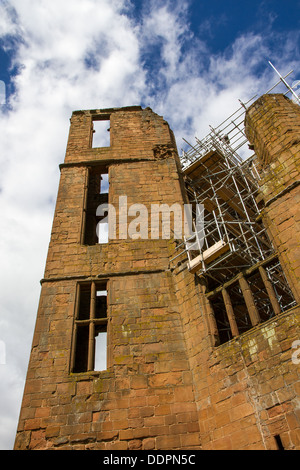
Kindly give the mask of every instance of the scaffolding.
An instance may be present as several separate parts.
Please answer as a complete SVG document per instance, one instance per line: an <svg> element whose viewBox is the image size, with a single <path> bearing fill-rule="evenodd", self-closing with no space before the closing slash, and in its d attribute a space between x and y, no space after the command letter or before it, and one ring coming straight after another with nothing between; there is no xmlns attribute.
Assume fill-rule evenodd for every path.
<svg viewBox="0 0 300 470"><path fill-rule="evenodd" d="M185 170L185 182L188 195L194 210L194 220L196 220L196 212L201 206L203 217L203 227L200 235L195 229L193 234L185 239L185 248L188 259L188 267L190 271L208 275L217 282L223 283L242 269L265 259L272 254L273 249L259 215L260 211L256 199L258 192L257 174L254 158L250 158L245 161L238 161L233 154L226 149L221 149L216 140L214 148Z"/></svg>
<svg viewBox="0 0 300 470"><path fill-rule="evenodd" d="M248 147L249 142L245 134L244 124L246 111L254 102L258 97L257 93L244 103L239 99L240 107L220 124L214 128L210 126L210 131L207 136L200 140L196 137L196 144L192 145L184 139L183 140L189 146L189 151L182 151L181 162L183 170L206 153L215 145L216 141L218 141L219 148L224 149L234 156L239 163L250 155ZM280 92L285 96L289 96L296 104L300 105L300 92L298 95L295 90L300 89L300 80L294 81L291 86L286 79L295 71L291 70L283 77L269 60L269 64L279 77L279 80L269 89L264 94L269 94L275 91ZM280 89L281 84L283 88Z"/></svg>
<svg viewBox="0 0 300 470"><path fill-rule="evenodd" d="M242 332L255 324L249 318L249 308L244 310L242 286L238 279L240 272L248 272L248 284L255 297L255 308L260 319L270 318L277 310L283 311L296 305L261 218L261 206L258 198L260 177L257 169L258 161L247 139L244 126L246 108L253 103L257 96L253 96L247 103L240 102L240 108L215 128L211 127L208 135L200 141L197 137L194 146L184 139L190 149L182 153L181 162L188 197L193 209L193 231L177 248L178 252L172 261L182 255L186 257L188 270L200 277L204 277L208 286L208 298L214 299L215 316L219 325L219 332L223 329L226 335L232 336L232 329L229 323L230 313L227 308L224 286L230 284L230 299L235 305L235 320L238 324L236 329ZM299 97L285 79L294 71L282 77L272 64L270 64L279 76L279 81L266 92L270 93L282 83L287 89L286 94L291 93L295 103L300 104ZM201 212L203 224L197 225L197 216ZM218 311L218 302L224 306ZM297 81L293 86L300 86Z"/></svg>

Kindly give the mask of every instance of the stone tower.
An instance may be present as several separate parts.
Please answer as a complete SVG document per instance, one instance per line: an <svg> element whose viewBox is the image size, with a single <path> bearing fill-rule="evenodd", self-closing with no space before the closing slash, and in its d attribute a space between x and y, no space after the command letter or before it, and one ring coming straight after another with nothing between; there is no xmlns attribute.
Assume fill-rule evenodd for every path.
<svg viewBox="0 0 300 470"><path fill-rule="evenodd" d="M134 107L79 111L72 114L65 160L60 166L61 175L45 273L41 283L41 295L15 445L15 449L143 450L258 449L300 449L299 420L299 365L292 345L299 340L299 258L295 254L299 216L295 197L299 197L296 164L299 172L299 109L282 97L267 97L248 111L246 127L261 164L260 172L264 175L260 193L261 215L274 247L268 258L243 268L222 282L209 281L187 262L186 252L177 257L176 250L184 241L174 239L176 212L191 200L187 186L198 166L183 171L177 153L174 137L166 121L148 108ZM293 292L293 305L282 311L270 278L270 267L278 257ZM110 144L105 147L93 147L94 124L100 120L105 123L110 135ZM229 257L225 241L216 243L205 252L207 264L215 262L217 256ZM243 312L249 314L252 323L245 332L239 330L238 293L244 297ZM224 299L222 314L228 316L231 332L226 339L220 328L220 297ZM270 129L263 134L260 118L275 130L267 160L265 152ZM265 306L274 313L264 317L257 308L256 292L264 296ZM280 204L289 196L292 200L286 218L282 218ZM169 224L159 222L158 214L172 216ZM277 181L280 166L280 184L270 183L270 175ZM109 239L105 238L105 226L109 232ZM211 153L208 159L221 157Z"/></svg>

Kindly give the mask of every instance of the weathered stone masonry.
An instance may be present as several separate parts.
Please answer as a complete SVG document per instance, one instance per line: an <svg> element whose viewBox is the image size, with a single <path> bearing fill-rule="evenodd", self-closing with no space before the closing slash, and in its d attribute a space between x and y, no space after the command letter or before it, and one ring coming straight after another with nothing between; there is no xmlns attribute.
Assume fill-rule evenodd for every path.
<svg viewBox="0 0 300 470"><path fill-rule="evenodd" d="M174 254L174 241L162 239L116 239L104 244L86 244L84 234L88 220L88 188L93 169L109 174L109 203L118 205L119 196L127 195L128 204L141 203L150 208L151 204L183 204L187 201L173 134L166 122L148 108L137 107L73 112L65 160L61 167L61 176L49 248L15 445L15 449L144 450L181 449L277 449L280 442L285 449L300 449L299 365L292 363L292 342L299 339L299 307L295 307L218 346L216 326L203 281L187 270L184 261L171 267L169 261ZM283 97L270 95L261 99L248 111L246 127L262 166L262 197L266 203L262 215L295 297L299 298L299 238L297 225L299 221L297 174L299 167L299 109ZM108 359L107 370L75 372L72 367L76 342L75 323L86 325L93 331L104 320L97 317L92 294L88 313L80 313L80 286L90 286L91 291L104 283L107 289L107 315ZM110 120L110 147L92 148L93 120ZM93 320L88 323L87 315L92 315Z"/></svg>

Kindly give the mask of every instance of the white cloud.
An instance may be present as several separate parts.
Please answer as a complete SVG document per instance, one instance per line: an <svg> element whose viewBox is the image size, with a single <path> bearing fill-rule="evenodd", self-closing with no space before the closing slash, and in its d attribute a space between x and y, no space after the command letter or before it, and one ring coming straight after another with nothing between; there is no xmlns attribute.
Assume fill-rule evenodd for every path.
<svg viewBox="0 0 300 470"><path fill-rule="evenodd" d="M2 37L5 35L12 35L16 34L18 29L16 24L14 21L14 13L12 9L8 3L6 2L0 4L0 37Z"/></svg>
<svg viewBox="0 0 300 470"><path fill-rule="evenodd" d="M185 20L188 4L186 1L178 2L171 2L169 1L163 2L155 0L149 2L148 11L143 24L142 39L146 47L150 48L154 46L161 47L161 66L160 73L162 73L167 81L172 80L178 75L178 62L181 57L182 51L182 46L187 36L191 36L188 25Z"/></svg>
<svg viewBox="0 0 300 470"><path fill-rule="evenodd" d="M209 132L209 125L216 126L240 107L239 100L246 102L256 94L261 95L279 79L268 64L269 58L280 64L282 73L286 73L292 66L296 70L300 68L299 51L296 46L299 40L299 32L292 31L285 35L272 31L266 24L266 30L261 33L246 32L237 37L230 47L217 54L212 53L209 47L209 43L205 43L201 38L195 37L189 32L184 13L186 5L184 1L179 15L171 3L167 1L161 11L156 9L147 19L146 24L152 26L146 30L146 39L148 34L148 29L152 30L152 38L153 42L160 40L162 49L161 53L162 61L157 65L156 76L165 78L164 85L159 95L154 93L150 98L151 106L167 118L176 132L178 146L182 145L181 136L194 143L194 136L203 137ZM157 83L160 87L162 82L158 77ZM156 20L159 27L153 28ZM177 54L169 53L173 49ZM277 92L283 91L278 88Z"/></svg>
<svg viewBox="0 0 300 470"><path fill-rule="evenodd" d="M42 0L34 5L29 0L12 0L10 9L5 10L5 27L1 31L5 44L5 34L18 34L14 56L15 63L22 66L15 79L16 95L10 98L11 112L0 115L1 141L0 208L1 212L0 241L1 271L0 275L1 295L1 321L0 340L6 344L7 365L1 365L0 391L1 395L0 413L2 425L6 428L0 436L0 448L12 447L16 428L37 308L40 289L39 281L42 277L50 233L59 176L58 164L63 162L71 113L74 109L120 106L139 102L139 91L143 86L143 70L139 68L139 47L135 32L128 17L121 14L124 2L120 1L48 1ZM94 64L88 61L94 54ZM12 44L9 36L7 44Z"/></svg>
<svg viewBox="0 0 300 470"><path fill-rule="evenodd" d="M0 448L10 448L13 444L40 291L39 280L43 274L59 178L58 164L64 159L70 117L73 110L124 106L138 104L149 106L168 120L181 147L181 136L191 140L195 134L201 137L208 131L209 124L216 125L238 106L238 99L252 96L257 71L269 49L268 38L262 35L246 34L237 38L231 48L217 56L212 55L208 44L192 34L187 19L189 1L167 1L158 0L146 2L141 21L137 21L126 12L131 13L129 0L41 0L34 3L30 0L11 0L0 5L0 37L8 50L14 37L14 60L20 71L15 78L16 95L10 97L11 112L0 114L1 137L0 142L0 207L1 307L0 340L6 343L7 365L0 365L0 410L1 422L5 424L5 433L0 434ZM277 57L285 57L283 70L294 53L294 63L299 65L299 53L295 54L295 39L292 34L278 45ZM145 61L149 57L156 59L152 70ZM265 85L264 73L259 72Z"/></svg>

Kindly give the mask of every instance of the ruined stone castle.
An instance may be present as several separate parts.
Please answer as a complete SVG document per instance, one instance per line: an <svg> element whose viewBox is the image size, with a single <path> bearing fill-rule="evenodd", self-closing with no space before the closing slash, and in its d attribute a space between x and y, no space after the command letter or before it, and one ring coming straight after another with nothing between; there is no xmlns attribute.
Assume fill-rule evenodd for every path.
<svg viewBox="0 0 300 470"><path fill-rule="evenodd" d="M41 281L41 294L15 445L15 449L138 450L300 449L300 260L299 237L300 203L299 175L300 169L300 107L281 94L265 94L254 102L245 113L244 129L252 154L243 160L233 151L232 135L216 133L206 141L197 142L182 158L178 156L174 136L167 122L149 108L133 107L76 111L72 114L65 160L60 166L61 175L44 277ZM170 231L166 234L164 220L149 223L152 208L186 207L192 210L192 228L180 238L174 236L175 214L170 210ZM93 144L94 124L103 120L109 131L110 145L96 148ZM139 236L139 229L149 215L146 236ZM105 241L99 234L105 226L110 235ZM194 225L200 208L203 223ZM128 227L135 221L133 235L128 237ZM145 208L144 220L134 209ZM126 201L127 213L119 204Z"/></svg>

